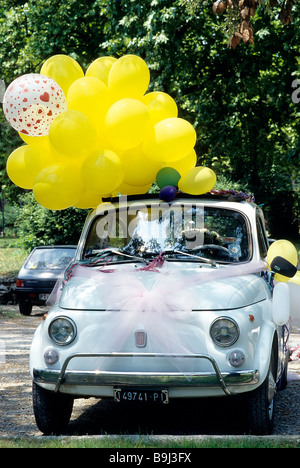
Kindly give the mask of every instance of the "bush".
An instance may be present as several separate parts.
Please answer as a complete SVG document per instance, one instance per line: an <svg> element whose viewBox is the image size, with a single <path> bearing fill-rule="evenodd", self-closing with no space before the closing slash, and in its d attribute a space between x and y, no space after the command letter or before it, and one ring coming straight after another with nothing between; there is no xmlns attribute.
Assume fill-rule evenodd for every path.
<svg viewBox="0 0 300 468"><path fill-rule="evenodd" d="M72 208L61 211L52 211L43 207L36 202L32 193L28 193L22 196L19 210L19 214L16 223L16 228L19 239L18 243L27 250L31 250L35 247L41 245L77 245L85 219L89 211Z"/></svg>

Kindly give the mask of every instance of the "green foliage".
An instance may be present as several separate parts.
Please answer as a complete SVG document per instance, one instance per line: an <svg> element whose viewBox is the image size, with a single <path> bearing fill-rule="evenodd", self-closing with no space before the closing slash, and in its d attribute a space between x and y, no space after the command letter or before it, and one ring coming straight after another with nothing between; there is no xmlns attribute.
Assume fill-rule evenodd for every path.
<svg viewBox="0 0 300 468"><path fill-rule="evenodd" d="M73 208L61 211L51 211L39 205L35 200L32 193L28 193L23 198L23 204L19 209L19 213L16 225L18 226L17 233L19 237L19 241L22 246L29 250L39 245L77 245L84 222L87 215L87 211Z"/></svg>
<svg viewBox="0 0 300 468"><path fill-rule="evenodd" d="M17 206L6 203L2 204L1 202L0 205L2 212L0 210L0 232L2 232L4 227L4 233L6 237L10 237L15 236L16 232L15 223L18 216L19 211ZM3 225L4 222L4 226Z"/></svg>
<svg viewBox="0 0 300 468"><path fill-rule="evenodd" d="M270 17L260 8L253 19L255 45L241 44L234 50L228 47L222 28L222 15L213 15L211 0L193 2L199 4L195 11L187 10L185 0L152 0L146 3L133 0L27 0L2 0L0 8L0 76L7 84L22 73L39 72L41 64L51 55L61 53L72 55L85 69L95 58L105 55L121 56L127 53L137 54L146 60L151 72L151 90L163 90L175 98L180 110L179 116L188 120L195 126L198 137L196 148L199 163L212 167L219 176L237 182L255 194L257 202L264 205L269 218L275 219L272 223L272 236L277 235L276 211L288 211L283 233L287 238L299 234L297 225L300 171L299 156L300 104L290 99L294 90L292 84L299 74L300 26L300 2L294 4L294 21L284 27L276 16ZM20 145L20 140L6 124L4 117L0 115L0 160L1 182L7 198L16 199L20 191L9 183L5 174L5 161L13 148ZM281 196L282 192L294 194L289 200ZM288 210L284 206L292 203Z"/></svg>

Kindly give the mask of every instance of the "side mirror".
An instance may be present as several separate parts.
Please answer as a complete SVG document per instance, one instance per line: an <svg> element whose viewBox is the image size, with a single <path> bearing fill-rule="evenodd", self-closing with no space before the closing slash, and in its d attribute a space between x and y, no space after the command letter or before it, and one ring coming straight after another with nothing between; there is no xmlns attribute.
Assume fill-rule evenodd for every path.
<svg viewBox="0 0 300 468"><path fill-rule="evenodd" d="M296 274L297 272L298 255L295 247L290 241L284 240L278 240L272 243L269 248L267 254L267 262L271 271L274 273L275 280L278 282L286 282Z"/></svg>
<svg viewBox="0 0 300 468"><path fill-rule="evenodd" d="M290 262L284 258L280 256L276 256L272 261L270 265L270 268L272 272L277 273L288 278L290 278L294 277L297 272L297 267L295 266Z"/></svg>
<svg viewBox="0 0 300 468"><path fill-rule="evenodd" d="M290 314L290 293L288 283L280 282L275 285L273 293L272 316L273 321L278 325L282 326L288 322Z"/></svg>

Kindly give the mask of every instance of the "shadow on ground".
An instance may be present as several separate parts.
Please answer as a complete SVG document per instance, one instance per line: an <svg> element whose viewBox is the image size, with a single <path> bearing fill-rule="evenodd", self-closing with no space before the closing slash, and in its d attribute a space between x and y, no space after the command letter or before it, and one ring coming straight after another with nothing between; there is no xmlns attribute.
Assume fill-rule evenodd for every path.
<svg viewBox="0 0 300 468"><path fill-rule="evenodd" d="M235 399L221 399L207 400L173 401L168 405L152 406L142 406L138 404L120 404L107 400L100 400L86 409L81 415L71 421L68 427L67 435L126 434L154 435L167 434L171 435L212 434L216 435L233 434L244 434L246 417L244 409Z"/></svg>

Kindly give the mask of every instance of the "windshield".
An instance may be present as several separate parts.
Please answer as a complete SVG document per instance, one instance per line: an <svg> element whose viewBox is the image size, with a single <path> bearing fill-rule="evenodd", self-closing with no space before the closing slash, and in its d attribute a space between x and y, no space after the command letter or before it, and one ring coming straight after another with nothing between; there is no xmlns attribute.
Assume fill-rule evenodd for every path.
<svg viewBox="0 0 300 468"><path fill-rule="evenodd" d="M133 204L126 208L117 210L113 209L107 210L103 209L94 220L87 237L83 257L85 258L102 255L106 252L113 256L112 260L118 262L131 261L124 255L142 258L148 258L163 252L167 255L168 259L198 261L202 258L223 263L244 262L250 259L250 238L247 220L243 214L235 210L197 204L181 204L176 202L169 206L166 202L156 205L145 206L140 204ZM119 253L114 256L114 251Z"/></svg>
<svg viewBox="0 0 300 468"><path fill-rule="evenodd" d="M57 249L38 249L34 251L25 264L25 268L31 270L64 270L69 264L72 260L75 253L75 249L65 248L67 249L61 248Z"/></svg>

